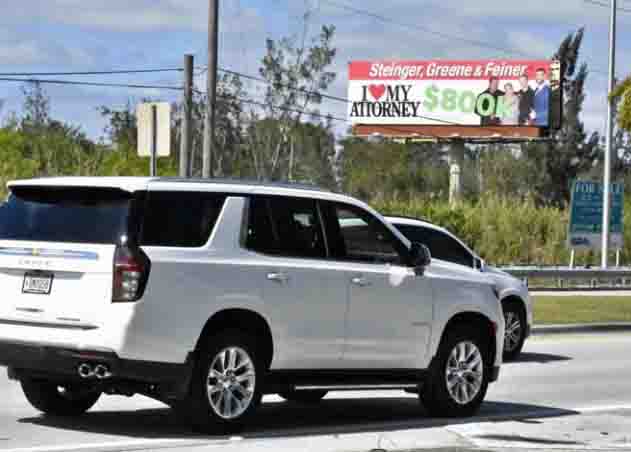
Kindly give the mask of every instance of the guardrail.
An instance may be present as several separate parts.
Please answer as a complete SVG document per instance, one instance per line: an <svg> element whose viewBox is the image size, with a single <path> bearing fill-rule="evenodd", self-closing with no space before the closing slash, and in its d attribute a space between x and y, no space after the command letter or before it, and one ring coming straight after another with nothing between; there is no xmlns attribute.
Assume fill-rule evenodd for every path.
<svg viewBox="0 0 631 452"><path fill-rule="evenodd" d="M631 267L621 267L606 269L594 268L547 267L525 266L502 267L503 271L523 280L531 290L631 290Z"/></svg>

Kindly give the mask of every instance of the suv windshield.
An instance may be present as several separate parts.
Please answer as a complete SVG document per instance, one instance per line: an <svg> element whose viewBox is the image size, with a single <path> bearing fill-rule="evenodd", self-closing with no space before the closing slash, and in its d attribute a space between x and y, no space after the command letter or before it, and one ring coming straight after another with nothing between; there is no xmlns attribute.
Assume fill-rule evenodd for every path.
<svg viewBox="0 0 631 452"><path fill-rule="evenodd" d="M0 206L0 240L24 240L33 241L108 244L120 243L122 237L127 235L132 194L114 189L91 189L73 188L29 187L27 188L15 188L7 202Z"/></svg>

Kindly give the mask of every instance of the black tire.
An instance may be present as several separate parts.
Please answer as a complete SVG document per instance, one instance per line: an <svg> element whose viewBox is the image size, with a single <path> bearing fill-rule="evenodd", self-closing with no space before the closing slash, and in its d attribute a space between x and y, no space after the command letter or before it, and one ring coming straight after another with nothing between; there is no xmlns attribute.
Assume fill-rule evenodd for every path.
<svg viewBox="0 0 631 452"><path fill-rule="evenodd" d="M479 330L463 324L454 326L444 336L436 356L433 360L429 370L429 374L421 388L419 395L420 400L430 415L437 417L468 417L474 415L482 404L488 388L489 378L490 356L488 343L489 338L482 337ZM477 395L466 403L458 403L450 393L447 384L446 372L449 359L456 346L465 343L474 344L479 351L482 359L482 376Z"/></svg>
<svg viewBox="0 0 631 452"><path fill-rule="evenodd" d="M324 390L287 390L279 393L279 396L287 401L305 404L314 404L319 402L327 395L328 391Z"/></svg>
<svg viewBox="0 0 631 452"><path fill-rule="evenodd" d="M78 416L89 410L99 399L101 392L90 387L79 385L75 385L61 386L56 383L43 380L23 379L21 382L22 389L27 399L32 406L43 413L55 416Z"/></svg>
<svg viewBox="0 0 631 452"><path fill-rule="evenodd" d="M257 343L256 339L247 334L234 330L229 330L208 338L199 351L199 355L192 382L190 403L190 420L195 431L213 434L228 434L240 431L253 414L260 403L262 396L263 377L265 370L261 356L257 349ZM227 349L238 350L245 353L252 365L248 374L255 373L252 378L253 384L246 382L243 383L254 390L247 392L252 395L250 400L240 392L232 393L232 386L228 389L220 390L221 394L216 397L215 403L219 404L219 408L214 408L208 390L209 384L214 381L216 387L220 387L223 383L218 379L213 380L210 374L211 367L220 353ZM239 406L244 406L244 410L234 417L227 418L220 415L216 410L223 411L226 406L226 402L220 402L225 396L230 410L236 405L236 412L240 410ZM239 372L234 372L230 378L236 379L245 376L246 371L239 368ZM237 400L233 398L233 394L237 394L241 405L237 405ZM226 391L231 392L228 396ZM229 381L225 384L231 385Z"/></svg>
<svg viewBox="0 0 631 452"><path fill-rule="evenodd" d="M526 316L523 308L517 301L508 301L503 304L503 309L506 326L506 331L503 349L503 361L513 361L520 355L526 338L525 336L526 328ZM513 324L513 322L518 322L518 326L512 332L516 337L510 338L508 337L509 331L509 323Z"/></svg>

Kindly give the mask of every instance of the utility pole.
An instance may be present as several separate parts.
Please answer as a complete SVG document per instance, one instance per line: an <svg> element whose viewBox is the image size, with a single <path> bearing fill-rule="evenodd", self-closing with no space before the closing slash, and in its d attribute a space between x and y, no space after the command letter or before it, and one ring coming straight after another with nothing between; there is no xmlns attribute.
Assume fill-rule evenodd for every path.
<svg viewBox="0 0 631 452"><path fill-rule="evenodd" d="M191 155L192 127L192 111L193 81L194 56L186 54L184 58L184 89L183 112L181 131L181 143L179 167L179 176L183 178L190 178L191 171L190 167Z"/></svg>
<svg viewBox="0 0 631 452"><path fill-rule="evenodd" d="M604 270L608 267L608 260L611 207L611 168L614 122L614 110L615 106L613 100L609 98L614 88L615 83L616 27L617 0L611 0L611 10L609 40L609 62L608 101L605 156L604 160L603 203L602 247L601 256L601 265Z"/></svg>
<svg viewBox="0 0 631 452"><path fill-rule="evenodd" d="M209 0L209 18L208 41L207 102L204 131L203 160L202 176L205 178L210 178L214 176L214 154L215 120L216 89L217 85L218 32L219 0Z"/></svg>

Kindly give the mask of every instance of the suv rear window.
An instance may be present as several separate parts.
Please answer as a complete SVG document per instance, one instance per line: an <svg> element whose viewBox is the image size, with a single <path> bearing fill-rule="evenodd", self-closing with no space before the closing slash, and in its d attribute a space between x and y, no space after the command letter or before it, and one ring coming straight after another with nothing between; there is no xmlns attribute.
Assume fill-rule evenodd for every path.
<svg viewBox="0 0 631 452"><path fill-rule="evenodd" d="M132 198L132 194L116 189L110 189L39 187L16 187L12 191L8 201L0 206L0 240L12 240L104 244L118 244L123 236L127 235Z"/></svg>
<svg viewBox="0 0 631 452"><path fill-rule="evenodd" d="M144 210L141 244L147 246L194 248L204 246L208 241L226 199L224 194L198 192L149 192Z"/></svg>

